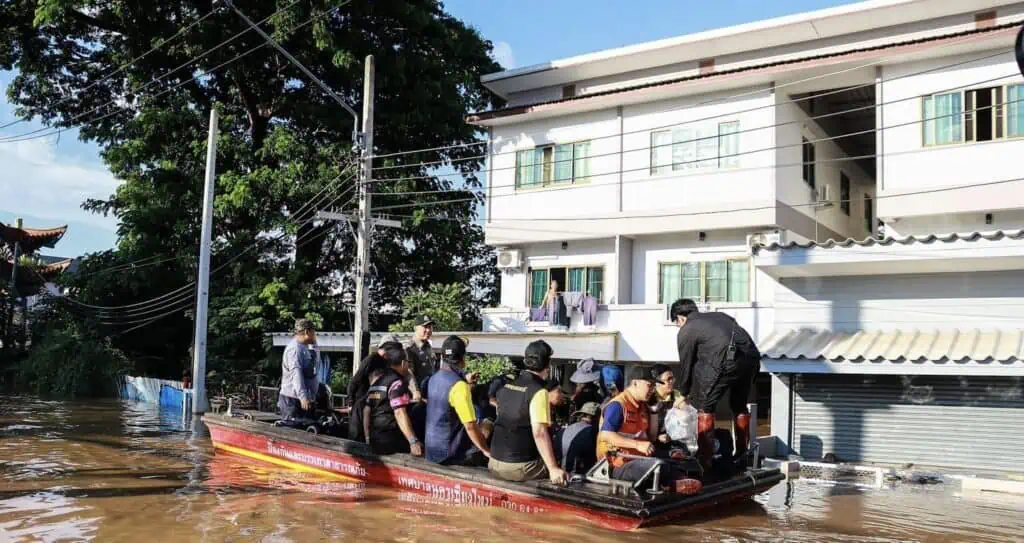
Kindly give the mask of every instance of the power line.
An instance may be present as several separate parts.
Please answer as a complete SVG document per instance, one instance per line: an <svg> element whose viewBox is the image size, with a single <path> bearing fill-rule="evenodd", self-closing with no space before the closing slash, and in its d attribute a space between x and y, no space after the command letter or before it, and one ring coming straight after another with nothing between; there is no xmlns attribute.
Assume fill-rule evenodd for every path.
<svg viewBox="0 0 1024 543"><path fill-rule="evenodd" d="M782 105L794 104L852 90L876 86L875 81L857 86L847 87L813 95L798 99L775 103L708 117L663 126L628 132L620 132L590 139L590 141L610 138L691 124L724 117L776 107ZM715 98L667 111L661 113L666 113L689 110L694 108L758 94L762 92L773 92L779 89L870 67L880 65L910 53L889 56L860 66L835 71L821 75L776 85L770 89L749 91L728 96ZM1002 50L984 56L894 77L883 82L890 82L986 60L1006 54L1007 50ZM377 155L372 158L383 158L443 150L451 148L456 148L494 143L496 140L488 139L466 144L459 144L450 146L429 148ZM440 161L433 163L419 163L442 165L458 161L486 158L487 154L473 157L466 157L449 161ZM408 165L383 166L374 169L390 169L415 166L418 164ZM955 45L961 41L966 41L969 36L963 39L940 45L949 46ZM517 152L512 151L490 155L497 156ZM1021 23L1016 22L1003 25L1010 27Z"/></svg>
<svg viewBox="0 0 1024 543"><path fill-rule="evenodd" d="M56 134L75 125L75 121L117 102L116 98L98 106L89 111L79 114L63 122L68 123L67 127L57 129L41 128L30 132L0 138L0 143L6 143L31 140ZM196 57L182 64L169 72L142 86L136 93L144 91L185 67L204 58L215 51L225 46L252 29L247 28ZM151 100L160 97L200 78L209 75L223 67L242 58L268 44L264 42L211 69L202 72L174 86L147 98ZM326 15L348 3L347 2L329 10L316 15L288 31L292 33L306 26L319 17ZM295 0L290 4L281 8L256 24L262 24L279 13L297 4L300 0ZM96 123L122 111L116 110L97 118L85 122L90 123ZM39 134L47 130L52 131L45 134Z"/></svg>
<svg viewBox="0 0 1024 543"><path fill-rule="evenodd" d="M892 125L880 128L867 130L804 142L759 149L711 158L671 163L664 166L669 167L719 160L743 155L773 151L779 149L806 145L806 143L816 143L860 135L927 122L936 119L950 116L950 114L936 117ZM397 209L470 202L477 202L485 199L481 194L473 197L387 206L377 206L377 210ZM924 148L905 152L881 154L876 153L857 157L846 157L839 159L804 162L788 166L804 165L837 161L851 161L877 157L894 156L931 150ZM544 190L548 192L563 190L582 189L616 185L620 183L605 183L589 184L569 184ZM417 191L386 193L374 193L380 195L438 194L470 192L478 189ZM637 168L616 170L587 176L588 179L613 175L652 170L652 165ZM621 180L622 184L631 183L663 181L664 177L650 177L636 180ZM520 196L522 193L491 194L486 200L490 201L498 198ZM744 170L742 168L731 168L723 170L717 170L706 173L726 174ZM494 185L490 188L525 188L513 184L511 185ZM997 106L987 106L980 108L974 108L968 112L973 112L992 108ZM775 168L786 167L786 165L771 165L758 168ZM1005 105L1024 101L1021 99L1001 104Z"/></svg>
<svg viewBox="0 0 1024 543"><path fill-rule="evenodd" d="M709 215L728 213L769 210L776 209L776 205L713 210L694 212L675 212L656 214L608 216L602 217L555 217L533 218L510 218L492 219L490 224L494 223L520 221L536 222L563 221L595 221L675 217ZM970 188L1005 184L1015 182L1024 181L1024 178L1013 178L995 181L974 183L950 187L944 187L894 194L876 195L871 198L877 200L969 189ZM853 202L853 198L846 200L830 200L826 202L815 202L803 204L785 204L791 207L817 207L825 203ZM457 217L431 216L421 218L432 218L444 220L461 220ZM426 202L420 205L450 203L454 201L445 201L443 202ZM419 218L414 215L407 218ZM501 228L505 226L496 225Z"/></svg>
<svg viewBox="0 0 1024 543"><path fill-rule="evenodd" d="M100 79L91 83L82 89L77 91L73 91L73 96L69 96L60 100L51 107L56 107L69 101L75 97L108 80L180 36L184 34L218 12L219 8L215 8L206 14L186 27L181 29L169 38L162 40L154 46L142 54L121 65L117 69ZM0 126L0 130L4 129L28 120L29 119L17 119Z"/></svg>
<svg viewBox="0 0 1024 543"><path fill-rule="evenodd" d="M104 312L113 310L130 312L141 306L148 306L166 302L168 298L178 298L184 294L195 295L187 290L196 284L194 280L186 285L157 297L138 303L116 306L102 306L84 303L69 297L61 297L62 300L73 303L86 308ZM312 199L297 210L292 220L300 227L315 220L315 211L303 219L299 218L306 207L310 205L317 206L331 196L318 197L335 182L332 181ZM216 272L254 248L256 245L251 245L230 260L213 271ZM340 197L353 189L356 185L352 184L339 195L334 198L328 206L337 201ZM349 165L334 179L336 181L342 177L346 171L350 171L351 165ZM285 233L272 241L279 241L289 234ZM353 179L351 172L347 180Z"/></svg>
<svg viewBox="0 0 1024 543"><path fill-rule="evenodd" d="M677 141L662 144L591 155L586 157L555 160L544 163L517 164L512 166L490 168L488 173L499 171L515 170L521 167L533 167L543 164L561 164L638 152L651 151L661 148L670 148L677 145L708 140L718 140L723 136L717 135ZM1020 102L1022 99L969 110L922 118L921 120L855 132L844 133L839 135L807 141L807 143L814 143L837 140L899 127L963 115L965 113L986 110ZM1018 71L1006 75L939 90L925 94L911 96L874 105L820 115L809 119L828 117L880 106L890 105L920 98L926 96L943 93L1001 80L1021 76ZM453 173L382 179L373 180L374 184L390 182L410 181L462 176L463 172L451 172ZM799 143L736 153L688 162L670 164L672 165L694 163L750 154L803 145ZM770 125L731 132L726 135L766 130L792 124L802 124L803 120L781 122ZM491 188L519 187L514 185L488 185ZM609 173L623 173L648 169L621 170ZM378 194L403 194L401 193L374 193ZM648 131L653 132L662 129L656 128Z"/></svg>

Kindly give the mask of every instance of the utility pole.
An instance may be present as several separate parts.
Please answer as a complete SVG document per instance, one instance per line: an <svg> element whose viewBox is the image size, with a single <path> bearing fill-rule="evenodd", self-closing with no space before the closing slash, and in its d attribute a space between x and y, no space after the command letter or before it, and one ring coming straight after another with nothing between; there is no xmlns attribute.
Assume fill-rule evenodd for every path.
<svg viewBox="0 0 1024 543"><path fill-rule="evenodd" d="M16 282L18 266L18 262L20 257L20 242L16 241L13 248L13 254L12 269L8 292L8 296L10 303L10 308L5 329L4 344L5 349L11 348L13 351L14 335L14 318L17 308L17 293ZM15 224L19 231L23 229L23 218L17 218ZM6 345L7 341L13 345Z"/></svg>
<svg viewBox="0 0 1024 543"><path fill-rule="evenodd" d="M205 385L206 367L209 283L213 211L215 187L218 122L216 103L210 113L201 234L198 285L193 356L193 414L201 414L206 412L207 402Z"/></svg>
<svg viewBox="0 0 1024 543"><path fill-rule="evenodd" d="M358 370L364 351L369 347L364 344L363 333L369 329L367 285L366 279L369 272L371 223L370 215L372 206L371 195L373 140L375 76L375 64L373 55L368 55L365 60L362 121L362 168L358 190L359 202L358 208L356 273L355 312L353 347L353 374Z"/></svg>

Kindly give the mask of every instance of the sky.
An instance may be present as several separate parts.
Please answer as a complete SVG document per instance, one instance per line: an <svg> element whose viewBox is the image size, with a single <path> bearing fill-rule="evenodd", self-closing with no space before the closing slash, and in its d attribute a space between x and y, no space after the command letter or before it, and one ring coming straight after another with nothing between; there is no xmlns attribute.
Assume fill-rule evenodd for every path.
<svg viewBox="0 0 1024 543"><path fill-rule="evenodd" d="M849 0L638 0L520 0L513 2L494 0L446 0L444 4L447 11L477 29L494 44L494 58L507 69L532 65L566 57L780 16L853 3ZM55 137L10 143L0 142L0 221L11 223L17 217L24 217L26 226L41 227L69 224L69 231L56 249L43 249L42 254L72 257L113 247L116 242L116 224L113 218L87 213L79 207L86 198L105 198L114 192L119 183L105 167L95 145L79 142L76 130ZM19 134L40 128L36 122L23 122L0 131L0 137ZM0 126L16 119L4 92L0 99ZM6 89L14 73L0 71L0 87Z"/></svg>

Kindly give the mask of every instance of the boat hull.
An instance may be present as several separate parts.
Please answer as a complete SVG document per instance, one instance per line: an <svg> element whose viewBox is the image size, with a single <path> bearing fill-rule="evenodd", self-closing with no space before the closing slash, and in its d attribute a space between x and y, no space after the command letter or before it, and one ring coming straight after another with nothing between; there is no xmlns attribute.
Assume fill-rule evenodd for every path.
<svg viewBox="0 0 1024 543"><path fill-rule="evenodd" d="M265 423L249 422L209 415L203 418L209 429L214 446L218 450L299 471L413 491L429 495L432 499L456 506L493 507L530 515L560 513L579 517L611 530L627 531L680 518L710 507L743 500L766 490L782 479L781 473L776 477L762 477L759 485L748 482L728 492L715 492L703 499L691 499L676 506L664 506L659 510L631 507L625 503L616 511L604 511L584 504L543 495L550 494L535 486L522 485L522 490L503 487L518 484L481 480L488 478L457 472L445 474L431 472L441 467L419 467L404 464L427 463L419 459L408 458L404 461L381 460L310 441L312 436L304 432L271 427ZM352 442L319 436L316 440L333 440L361 446Z"/></svg>

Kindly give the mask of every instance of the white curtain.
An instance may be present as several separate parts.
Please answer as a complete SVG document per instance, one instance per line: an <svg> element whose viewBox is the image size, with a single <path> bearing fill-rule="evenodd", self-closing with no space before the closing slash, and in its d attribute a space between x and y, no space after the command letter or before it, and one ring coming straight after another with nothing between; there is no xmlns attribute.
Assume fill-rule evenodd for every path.
<svg viewBox="0 0 1024 543"><path fill-rule="evenodd" d="M573 155L574 159L573 176L575 183L584 180L590 176L590 153L591 141L585 141L574 144Z"/></svg>
<svg viewBox="0 0 1024 543"><path fill-rule="evenodd" d="M671 131L666 130L662 131L652 132L651 137L651 174L658 174L665 173L672 170L672 160L673 154L672 135Z"/></svg>
<svg viewBox="0 0 1024 543"><path fill-rule="evenodd" d="M1024 102L1024 85L1010 85L1007 89L1007 98L1006 102L1008 136L1013 137L1024 136Z"/></svg>
<svg viewBox="0 0 1024 543"><path fill-rule="evenodd" d="M739 123L738 121L720 123L719 128L719 168L733 168L739 166Z"/></svg>

